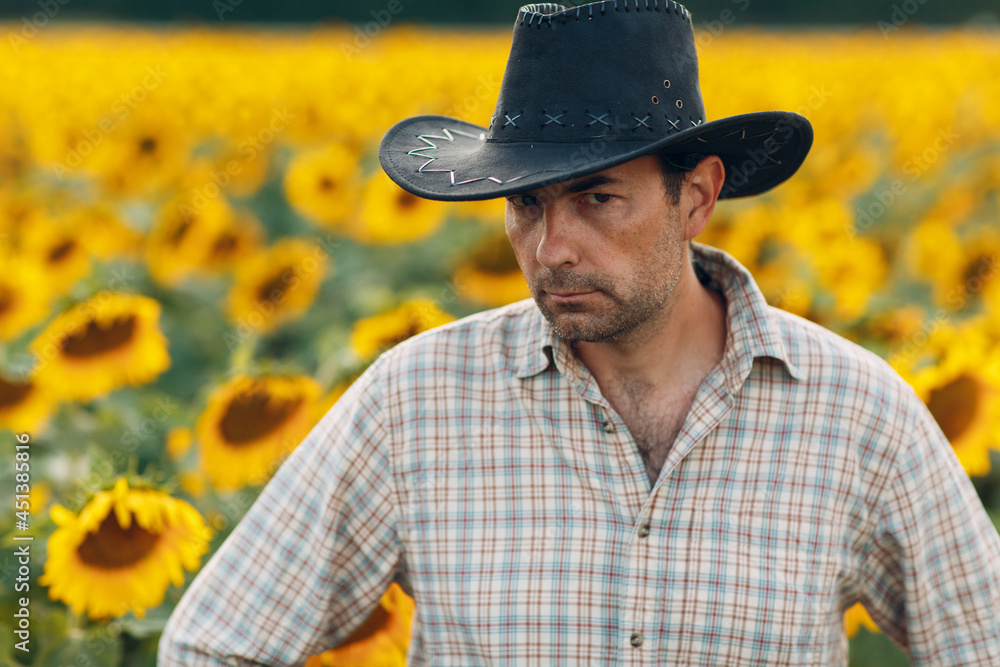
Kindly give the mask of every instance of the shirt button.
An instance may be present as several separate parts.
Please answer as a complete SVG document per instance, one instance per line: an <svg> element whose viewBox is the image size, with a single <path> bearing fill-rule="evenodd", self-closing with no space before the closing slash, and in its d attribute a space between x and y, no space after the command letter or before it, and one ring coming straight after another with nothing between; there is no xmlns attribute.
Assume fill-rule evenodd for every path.
<svg viewBox="0 0 1000 667"><path fill-rule="evenodd" d="M648 536L650 532L649 524L644 524L639 527L638 531L638 535L640 538L644 538Z"/></svg>
<svg viewBox="0 0 1000 667"><path fill-rule="evenodd" d="M609 420L604 422L603 426L606 433L615 433L615 427L614 423Z"/></svg>
<svg viewBox="0 0 1000 667"><path fill-rule="evenodd" d="M633 633L630 638L630 642L633 647L638 647L642 645L643 641L643 635L639 633Z"/></svg>

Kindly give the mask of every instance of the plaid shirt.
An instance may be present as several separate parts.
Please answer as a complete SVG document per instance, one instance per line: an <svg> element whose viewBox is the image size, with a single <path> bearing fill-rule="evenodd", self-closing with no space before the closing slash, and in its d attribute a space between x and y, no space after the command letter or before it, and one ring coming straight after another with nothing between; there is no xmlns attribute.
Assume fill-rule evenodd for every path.
<svg viewBox="0 0 1000 667"><path fill-rule="evenodd" d="M695 263L726 296L728 332L723 359L704 381L655 485L651 486L635 441L586 368L552 331L531 300L472 316L404 342L378 359L288 458L231 535L192 583L168 623L159 647L159 665L295 665L343 640L366 619L395 578L417 601L408 659L410 665L847 665L847 644L841 616L856 601L863 602L881 629L906 649L914 665L1000 665L1000 540L969 480L934 420L907 384L878 357L810 322L768 306L746 269L720 251L692 244Z"/></svg>

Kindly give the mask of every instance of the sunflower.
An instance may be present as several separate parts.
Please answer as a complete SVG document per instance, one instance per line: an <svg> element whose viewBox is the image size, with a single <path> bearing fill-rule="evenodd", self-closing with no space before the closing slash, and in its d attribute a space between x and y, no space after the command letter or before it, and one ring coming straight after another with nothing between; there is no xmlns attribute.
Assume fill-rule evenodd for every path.
<svg viewBox="0 0 1000 667"><path fill-rule="evenodd" d="M78 207L67 214L69 224L78 231L78 241L91 256L105 261L120 258L133 258L137 257L142 244L143 235L128 224L109 201L101 201Z"/></svg>
<svg viewBox="0 0 1000 667"><path fill-rule="evenodd" d="M187 168L192 147L183 119L144 104L143 109L155 109L145 113L133 114L129 121L108 135L95 152L95 158L91 164L100 175L103 185L108 192L120 197L147 197L166 191L176 184Z"/></svg>
<svg viewBox="0 0 1000 667"><path fill-rule="evenodd" d="M208 481L207 477L203 471L199 470L184 470L179 473L178 478L178 486L194 498L200 498L204 496L207 491Z"/></svg>
<svg viewBox="0 0 1000 667"><path fill-rule="evenodd" d="M28 432L34 434L40 433L40 426L51 414L56 406L56 402L52 400L43 389L30 380L22 381L6 378L0 375L0 428L6 428L15 432Z"/></svg>
<svg viewBox="0 0 1000 667"><path fill-rule="evenodd" d="M205 260L204 267L208 272L220 273L232 271L243 261L260 250L265 235L261 223L251 210L244 208L238 208L229 219L229 224L219 230L211 241L208 255Z"/></svg>
<svg viewBox="0 0 1000 667"><path fill-rule="evenodd" d="M397 583L392 582L381 598L379 605L364 623L337 647L311 657L307 661L305 667L337 667L341 666L404 667L409 643L412 618L415 608L415 601L407 595Z"/></svg>
<svg viewBox="0 0 1000 667"><path fill-rule="evenodd" d="M804 269L797 240L790 237L780 209L774 205L759 204L755 206L733 210L727 222L728 226L715 236L709 235L709 239L731 254L752 273L758 285L770 305L804 316L808 314L813 303L813 292L810 282L802 276L809 274Z"/></svg>
<svg viewBox="0 0 1000 667"><path fill-rule="evenodd" d="M37 262L21 257L5 257L1 251L0 256L4 264L4 270L0 272L0 341L11 341L42 320L48 315L52 298L52 293L46 275Z"/></svg>
<svg viewBox="0 0 1000 667"><path fill-rule="evenodd" d="M476 220L490 225L494 225L501 229L503 228L506 214L506 204L503 198L494 199L456 202L455 211L458 217Z"/></svg>
<svg viewBox="0 0 1000 667"><path fill-rule="evenodd" d="M933 289L934 300L939 305L952 310L963 310L973 302L980 299L989 304L1000 304L1000 233L992 229L986 229L966 238L961 238L947 222L939 219L928 219L919 225L911 236L907 259L914 274L929 282Z"/></svg>
<svg viewBox="0 0 1000 667"><path fill-rule="evenodd" d="M0 124L0 164L0 180L12 180L26 173L30 163L29 154L26 146L14 131L15 127Z"/></svg>
<svg viewBox="0 0 1000 667"><path fill-rule="evenodd" d="M869 632L876 633L880 631L878 627L871 618L864 606L858 601L844 613L844 626L846 635L849 639L856 636L861 626L864 626Z"/></svg>
<svg viewBox="0 0 1000 667"><path fill-rule="evenodd" d="M195 435L200 453L202 469L217 489L234 490L248 483L258 485L266 481L287 454L297 447L314 425L313 406L322 391L318 382L306 376L274 376L252 377L240 374L215 390L195 427Z"/></svg>
<svg viewBox="0 0 1000 667"><path fill-rule="evenodd" d="M362 197L362 209L358 224L350 228L349 232L361 242L387 244L412 242L428 237L441 225L448 210L447 203L418 197L400 188L384 172L379 171L367 181Z"/></svg>
<svg viewBox="0 0 1000 667"><path fill-rule="evenodd" d="M440 309L434 301L424 298L417 298L405 302L396 308L355 322L352 330L350 342L352 348L361 359L370 360L387 349L415 335L452 321L454 317Z"/></svg>
<svg viewBox="0 0 1000 667"><path fill-rule="evenodd" d="M269 332L286 322L296 319L306 312L312 304L322 282L329 259L325 252L315 243L297 238L285 238L241 263L237 270L235 282L228 295L227 311L232 321L262 332Z"/></svg>
<svg viewBox="0 0 1000 667"><path fill-rule="evenodd" d="M179 461L185 457L193 442L193 434L190 428L179 426L173 428L167 433L165 447L168 457L173 461Z"/></svg>
<svg viewBox="0 0 1000 667"><path fill-rule="evenodd" d="M990 470L989 449L1000 446L998 431L1000 427L1000 364L997 360L998 350L989 345L980 323L974 320L958 328L944 325L931 333L921 349L900 352L888 361L908 381L925 404L952 446L959 461L969 476L987 475Z"/></svg>
<svg viewBox="0 0 1000 667"><path fill-rule="evenodd" d="M824 244L824 251L815 253L813 260L819 283L834 297L830 309L834 317L840 320L850 321L858 319L864 312L873 293L883 286L889 268L880 245L864 237Z"/></svg>
<svg viewBox="0 0 1000 667"><path fill-rule="evenodd" d="M300 154L293 159L287 168L284 179L284 191L290 206L303 217L324 227L335 231L344 229L351 221L357 209L360 187L357 177L359 155L353 150L339 143L332 143L321 149Z"/></svg>
<svg viewBox="0 0 1000 667"><path fill-rule="evenodd" d="M162 206L157 213L153 228L146 240L145 257L151 276L160 284L168 287L176 285L192 274L203 270L214 261L220 251L224 255L228 254L225 235L234 228L234 213L225 199L221 197L201 200L188 195L177 195Z"/></svg>
<svg viewBox="0 0 1000 667"><path fill-rule="evenodd" d="M22 226L19 232L20 251L34 260L46 274L49 286L57 293L65 293L80 279L91 273L91 260L80 238L80 229L72 224L61 223L46 217L41 217L34 220L31 224Z"/></svg>
<svg viewBox="0 0 1000 667"><path fill-rule="evenodd" d="M883 357L918 337L924 335L924 329L929 326L927 313L923 308L917 305L910 304L894 308L881 309L868 315L849 328L841 329L840 334L878 354Z"/></svg>
<svg viewBox="0 0 1000 667"><path fill-rule="evenodd" d="M453 276L453 281L460 294L471 301L489 306L499 306L530 297L530 292L514 253L506 234L502 233L490 236L475 249L469 260L458 267Z"/></svg>
<svg viewBox="0 0 1000 667"><path fill-rule="evenodd" d="M58 316L31 342L30 348L37 360L34 375L38 382L59 399L86 401L103 395L123 385L140 385L151 381L171 366L166 340L159 328L160 303L148 297L103 291Z"/></svg>
<svg viewBox="0 0 1000 667"><path fill-rule="evenodd" d="M181 586L184 582L183 568L194 572L200 565L201 556L207 552L212 533L201 516L192 506L157 489L145 487L130 487L125 478L119 478L112 489L101 491L77 514L59 505L52 506L50 516L59 527L48 539L48 557L39 584L49 587L49 598L64 602L77 614L87 613L92 620L99 620L122 616L130 611L142 619L147 609L160 605L170 584Z"/></svg>
<svg viewBox="0 0 1000 667"><path fill-rule="evenodd" d="M226 190L232 197L247 198L255 194L267 179L273 151L268 148L261 150L251 150L242 138L238 140L226 140L218 145L212 155L213 171L217 176L216 181L223 183Z"/></svg>

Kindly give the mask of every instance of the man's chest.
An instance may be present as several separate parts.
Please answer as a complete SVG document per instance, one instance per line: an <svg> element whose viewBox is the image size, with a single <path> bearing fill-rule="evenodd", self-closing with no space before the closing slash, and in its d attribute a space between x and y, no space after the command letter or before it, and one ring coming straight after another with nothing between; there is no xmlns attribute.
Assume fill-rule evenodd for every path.
<svg viewBox="0 0 1000 667"><path fill-rule="evenodd" d="M668 393L655 394L651 392L643 394L620 392L609 392L608 400L622 418L635 441L652 483L654 483L675 441L683 426L696 394L697 385L680 387Z"/></svg>

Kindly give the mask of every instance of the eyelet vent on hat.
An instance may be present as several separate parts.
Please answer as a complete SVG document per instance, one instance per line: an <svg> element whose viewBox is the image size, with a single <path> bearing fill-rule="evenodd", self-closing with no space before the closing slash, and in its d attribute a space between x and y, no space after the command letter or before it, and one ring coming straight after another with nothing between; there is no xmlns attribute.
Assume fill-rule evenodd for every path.
<svg viewBox="0 0 1000 667"><path fill-rule="evenodd" d="M569 8L555 3L540 3L521 6L517 23L530 26L535 23L539 28L544 24L550 27L554 22L564 24L571 20L592 19L596 16L603 16L608 11L650 11L657 12L661 11L672 12L690 22L692 17L687 9L673 0L603 0Z"/></svg>

